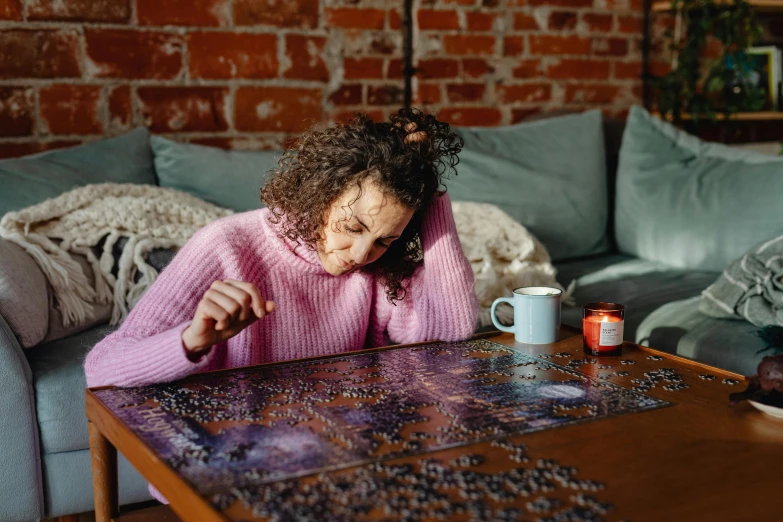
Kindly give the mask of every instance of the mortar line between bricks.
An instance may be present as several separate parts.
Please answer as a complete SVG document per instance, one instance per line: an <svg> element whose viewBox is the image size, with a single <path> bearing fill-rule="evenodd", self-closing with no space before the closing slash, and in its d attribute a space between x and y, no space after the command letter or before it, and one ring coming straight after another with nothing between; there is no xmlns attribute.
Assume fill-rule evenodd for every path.
<svg viewBox="0 0 783 522"><path fill-rule="evenodd" d="M41 107L40 100L40 86L33 87L33 102L34 112L33 123L34 121L33 135L37 137L45 136L48 134L44 132L43 125L43 119L40 108Z"/></svg>
<svg viewBox="0 0 783 522"><path fill-rule="evenodd" d="M166 25L159 26L145 25L133 25L126 23L84 22L66 21L30 21L0 20L0 30L13 29L31 30L40 29L83 29L115 30L133 32L148 32L181 35L193 32L207 32L237 34L276 34L282 32L298 33L311 36L327 36L329 28L323 30L310 30L299 27L283 27L271 25L261 25L226 27L217 26L213 27L204 26ZM386 32L383 30L366 30L370 32Z"/></svg>
<svg viewBox="0 0 783 522"><path fill-rule="evenodd" d="M235 0L227 0L227 6L225 7L228 11L228 28L232 29L232 30L236 28L236 25L234 17L234 4ZM137 0L132 0L135 1Z"/></svg>
<svg viewBox="0 0 783 522"><path fill-rule="evenodd" d="M194 79L188 84L184 84L182 79L161 80L157 79L109 78L15 78L13 79L0 79L0 86L47 86L55 84L78 85L111 85L119 83L140 87L191 88L206 87L210 88L217 87L226 87L234 85L241 87L284 87L316 89L326 87L326 83L319 81L300 80L284 78L254 79Z"/></svg>
<svg viewBox="0 0 783 522"><path fill-rule="evenodd" d="M287 136L290 132L276 131L243 131L236 134L228 131L176 131L154 132L155 135L166 136L179 136L195 138L215 137L224 138L258 138L274 136ZM87 137L101 138L104 134L94 134L96 133L84 134L70 133L68 134L58 134L46 135L45 138L68 139L83 139ZM14 136L0 137L0 141L20 142L24 142L32 140L37 140L38 136L28 135L26 136Z"/></svg>
<svg viewBox="0 0 783 522"><path fill-rule="evenodd" d="M111 119L109 102L111 87L108 85L100 85L99 104L99 119L103 130L102 134L107 135L111 135Z"/></svg>
<svg viewBox="0 0 783 522"><path fill-rule="evenodd" d="M181 67L180 74L177 76L182 76L181 80L186 86L190 85L191 78L189 68L189 55L190 49L188 43L189 43L187 38L183 38L180 55L181 55Z"/></svg>
<svg viewBox="0 0 783 522"><path fill-rule="evenodd" d="M129 4L129 10L130 8L128 23L129 25L137 27L139 26L138 21L138 17L137 0L128 0ZM161 0L164 1L166 0Z"/></svg>
<svg viewBox="0 0 783 522"><path fill-rule="evenodd" d="M229 91L225 105L226 117L229 128L229 133L233 136L238 136L239 134L236 128L236 119L235 115L236 99L236 93L239 88L235 85L229 85Z"/></svg>

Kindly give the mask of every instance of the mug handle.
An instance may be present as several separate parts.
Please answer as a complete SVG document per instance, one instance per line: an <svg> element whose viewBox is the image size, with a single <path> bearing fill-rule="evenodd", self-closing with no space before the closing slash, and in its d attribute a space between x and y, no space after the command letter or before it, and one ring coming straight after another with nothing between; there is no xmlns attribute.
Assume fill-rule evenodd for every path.
<svg viewBox="0 0 783 522"><path fill-rule="evenodd" d="M490 314L493 325L499 330L505 332L510 333L514 333L514 326L508 327L501 325L496 316L496 309L499 304L504 302L510 304L513 309L514 304L512 298L505 297L501 297L496 299L493 303L491 307Z"/></svg>

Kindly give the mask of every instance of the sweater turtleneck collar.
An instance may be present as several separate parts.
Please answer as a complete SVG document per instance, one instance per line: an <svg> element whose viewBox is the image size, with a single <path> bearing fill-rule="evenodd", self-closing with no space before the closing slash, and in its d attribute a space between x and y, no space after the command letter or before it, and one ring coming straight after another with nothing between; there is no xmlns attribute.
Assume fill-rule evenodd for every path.
<svg viewBox="0 0 783 522"><path fill-rule="evenodd" d="M288 259L296 266L308 272L328 274L321 264L317 251L313 250L303 243L299 243L281 235L281 225L272 223L268 220L272 217L270 210L265 208L261 212L261 218L266 234L278 245L282 255Z"/></svg>

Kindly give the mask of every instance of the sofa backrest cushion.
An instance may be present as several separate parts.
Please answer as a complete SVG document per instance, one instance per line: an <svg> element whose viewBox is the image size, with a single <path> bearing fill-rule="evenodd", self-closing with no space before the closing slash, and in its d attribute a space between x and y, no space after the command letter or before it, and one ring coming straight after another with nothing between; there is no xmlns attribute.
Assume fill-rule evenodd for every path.
<svg viewBox="0 0 783 522"><path fill-rule="evenodd" d="M783 233L783 158L700 140L651 115L641 107L635 106L630 111L622 142L617 173L615 231L618 247L622 252L679 268L721 271L756 243Z"/></svg>
<svg viewBox="0 0 783 522"><path fill-rule="evenodd" d="M554 261L606 252L608 248L607 231L608 202L606 164L601 112L596 110L582 113L556 117L497 128L457 128L465 143L457 169L458 175L444 181L453 201L475 201L495 204L531 231L547 248Z"/></svg>
<svg viewBox="0 0 783 522"><path fill-rule="evenodd" d="M245 211L261 208L260 190L267 172L275 167L283 151L229 151L207 146L177 142L154 135L151 140L157 174L161 186L186 191L200 198L220 206L238 211Z"/></svg>
<svg viewBox="0 0 783 522"><path fill-rule="evenodd" d="M9 211L18 210L56 196L76 187L94 183L112 182L121 183L155 184L156 180L152 153L150 148L148 131L144 128L138 128L124 135L65 149L56 150L19 158L0 160L0 217Z"/></svg>

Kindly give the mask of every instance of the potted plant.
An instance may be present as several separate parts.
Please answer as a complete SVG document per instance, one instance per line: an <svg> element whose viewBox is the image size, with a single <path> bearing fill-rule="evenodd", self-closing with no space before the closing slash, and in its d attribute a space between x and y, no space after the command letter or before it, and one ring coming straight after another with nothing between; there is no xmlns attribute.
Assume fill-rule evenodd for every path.
<svg viewBox="0 0 783 522"><path fill-rule="evenodd" d="M694 120L705 119L714 120L720 112L727 117L736 112L761 110L767 102L767 92L754 81L747 51L761 37L761 28L755 18L751 5L745 0L672 0L671 9L677 16L676 30L670 27L664 34L668 50L673 53L675 62L671 71L665 75L654 78L653 85L657 93L657 107L662 117L679 124L687 113ZM721 45L719 56L711 59L705 57L705 51L710 37L717 39Z"/></svg>

